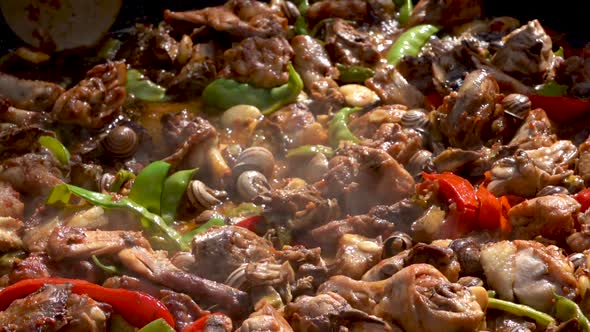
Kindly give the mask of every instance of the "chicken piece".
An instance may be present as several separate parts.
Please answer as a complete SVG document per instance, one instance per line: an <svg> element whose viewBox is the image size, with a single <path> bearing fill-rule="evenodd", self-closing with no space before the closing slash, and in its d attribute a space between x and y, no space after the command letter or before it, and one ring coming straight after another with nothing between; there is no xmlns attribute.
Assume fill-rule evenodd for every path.
<svg viewBox="0 0 590 332"><path fill-rule="evenodd" d="M0 180L9 183L13 188L21 193L33 196L42 196L46 194L56 185L61 184L63 175L58 167L57 162L52 156L30 153L22 156L4 160L0 166Z"/></svg>
<svg viewBox="0 0 590 332"><path fill-rule="evenodd" d="M376 107L356 118L350 120L348 126L355 135L368 138L372 137L379 129L381 127L386 124L401 123L402 118L408 109L406 106L398 104L394 104L392 105L385 105Z"/></svg>
<svg viewBox="0 0 590 332"><path fill-rule="evenodd" d="M107 330L107 323L110 317L112 310L111 306L107 304L98 302L85 295L70 294L67 304L68 321L69 322L67 326L60 330L60 332L101 332Z"/></svg>
<svg viewBox="0 0 590 332"><path fill-rule="evenodd" d="M10 217L4 217L0 216L0 253L3 253L22 248L23 246L23 242L20 236L20 233L24 225L21 220Z"/></svg>
<svg viewBox="0 0 590 332"><path fill-rule="evenodd" d="M328 197L337 197L345 211L351 215L365 213L374 205L385 204L391 204L410 196L415 192L414 179L399 163L384 151L355 144L346 144L337 151L338 155L330 160L330 169L324 178Z"/></svg>
<svg viewBox="0 0 590 332"><path fill-rule="evenodd" d="M366 81L366 86L376 93L384 104L401 104L406 106L409 108L423 108L426 106L427 102L422 92L412 85L404 78L394 66L386 65L377 68L375 75Z"/></svg>
<svg viewBox="0 0 590 332"><path fill-rule="evenodd" d="M64 91L62 87L54 83L21 79L5 73L0 72L0 99L5 99L13 106L20 109L34 111L49 111L53 106L56 101Z"/></svg>
<svg viewBox="0 0 590 332"><path fill-rule="evenodd" d="M361 31L353 25L342 19L335 19L326 25L326 43L325 47L331 58L334 62L346 65L354 65L366 67L372 67L380 61L381 57L368 32Z"/></svg>
<svg viewBox="0 0 590 332"><path fill-rule="evenodd" d="M41 136L55 136L54 132L42 128L38 125L29 125L25 123L23 126L19 125L16 127L9 128L5 130L0 130L0 158L4 159L12 157L19 156L38 149L40 145L38 141ZM1 117L2 113L0 104L0 122L3 122ZM29 112L39 115L45 113Z"/></svg>
<svg viewBox="0 0 590 332"><path fill-rule="evenodd" d="M288 138L285 142L286 148L295 148L304 145L326 144L328 137L327 133L320 123L316 122L314 115L306 104L300 103L293 103L284 107L268 116L268 121L277 126L280 131L280 135Z"/></svg>
<svg viewBox="0 0 590 332"><path fill-rule="evenodd" d="M331 269L332 275L344 275L354 279L360 279L364 273L377 263L379 262L382 254L382 245L381 241L369 239L359 235L353 234L344 234L339 240L338 250L336 254L336 258Z"/></svg>
<svg viewBox="0 0 590 332"><path fill-rule="evenodd" d="M578 150L574 144L569 140L560 140L547 147L541 147L534 150L524 150L529 157L534 162L535 166L549 174L558 174L563 172L575 163L578 154Z"/></svg>
<svg viewBox="0 0 590 332"><path fill-rule="evenodd" d="M426 24L441 25L445 27L452 27L480 16L482 12L481 0L420 0L416 5L408 21L408 26L413 26L421 24Z"/></svg>
<svg viewBox="0 0 590 332"><path fill-rule="evenodd" d="M379 324L381 328L386 328L385 323L376 317L354 308L341 296L336 293L330 292L313 296L302 296L296 299L296 301L287 305L284 311L284 315L295 331L338 331L342 329L351 327L353 324L361 322L369 322Z"/></svg>
<svg viewBox="0 0 590 332"><path fill-rule="evenodd" d="M586 183L590 183L590 136L581 144L580 144L578 148L579 152L579 157L576 161L577 174L579 174ZM0 186L1 188L1 183Z"/></svg>
<svg viewBox="0 0 590 332"><path fill-rule="evenodd" d="M353 307L397 324L406 332L453 331L475 331L484 318L484 314L475 297L468 288L455 283L451 283L433 266L426 264L414 264L403 269L386 280L370 282L358 281L342 276L334 276L322 285L318 291L322 293L334 292L342 296Z"/></svg>
<svg viewBox="0 0 590 332"><path fill-rule="evenodd" d="M60 261L66 259L87 259L94 255L110 255L115 254L127 247L140 246L147 248L151 248L149 242L142 236L141 232L121 231L91 231L78 228L61 226L55 228L51 234L48 241L46 250L50 257L55 261Z"/></svg>
<svg viewBox="0 0 590 332"><path fill-rule="evenodd" d="M288 262L295 272L295 281L308 280L312 290L315 291L316 288L328 278L328 269L321 255L321 248L313 248L309 249L301 245L295 246L289 246L285 245L282 249L275 254L276 260L281 263Z"/></svg>
<svg viewBox="0 0 590 332"><path fill-rule="evenodd" d="M492 58L492 63L501 70L515 77L515 78L534 83L541 83L547 72L553 69L552 66L554 56L551 38L546 34L538 20L533 20L524 25L520 28L513 31L503 38L503 46L499 48Z"/></svg>
<svg viewBox="0 0 590 332"><path fill-rule="evenodd" d="M168 290L160 290L161 296L160 300L168 309L173 316L177 328L181 331L193 322L209 312L201 309L188 295Z"/></svg>
<svg viewBox="0 0 590 332"><path fill-rule="evenodd" d="M291 38L291 46L294 52L293 64L296 70L302 78L305 87L309 90L311 90L316 81L335 78L337 71L332 65L332 63L323 45L316 39L306 35L299 35Z"/></svg>
<svg viewBox="0 0 590 332"><path fill-rule="evenodd" d="M267 304L249 316L235 332L264 332L262 331L271 332L294 332L291 327L279 312L269 304Z"/></svg>
<svg viewBox="0 0 590 332"><path fill-rule="evenodd" d="M67 310L68 300L71 293L71 286L67 285L51 285L49 284L42 287L37 291L22 299L15 300L7 309L0 313L0 326L6 331L35 331L52 332L57 331L68 324L68 312Z"/></svg>
<svg viewBox="0 0 590 332"><path fill-rule="evenodd" d="M554 194L526 200L510 209L508 215L514 228L512 236L515 238L527 240L532 239L539 235L549 239L560 240L571 234L574 230L574 219L580 209L581 205L575 199L568 195L560 194Z"/></svg>
<svg viewBox="0 0 590 332"><path fill-rule="evenodd" d="M551 123L544 110L539 108L530 111L525 120L510 142L508 146L516 146L522 149L531 150L550 146L557 141L555 134L553 132Z"/></svg>
<svg viewBox="0 0 590 332"><path fill-rule="evenodd" d="M232 0L222 6L208 7L203 9L183 12L173 12L169 10L164 10L164 20L173 27L192 26L187 32L191 31L193 27L198 28L206 26L218 31L226 33L233 37L240 39L257 36L263 38L286 34L287 26L288 22L286 18L278 16L276 12L269 6L262 2L251 0Z"/></svg>
<svg viewBox="0 0 590 332"><path fill-rule="evenodd" d="M369 1L359 0L321 0L313 3L309 8L306 13L307 18L309 21L314 23L326 18L339 18L354 21L364 21L369 13L368 9Z"/></svg>
<svg viewBox="0 0 590 332"><path fill-rule="evenodd" d="M552 245L547 246L535 241L514 240L516 241L503 241L484 245L481 251L481 261L488 283L498 294L501 299L519 302L545 312L551 312L554 300L554 293L572 299L576 296L578 287L577 281L573 274L574 270L573 266L562 253L560 248Z"/></svg>
<svg viewBox="0 0 590 332"><path fill-rule="evenodd" d="M122 59L133 68L148 68L153 67L158 68L167 67L174 63L178 55L179 49L179 44L174 38L170 36L171 28L166 26L154 26L141 24L137 24L129 34L129 38L122 44L117 54L117 58Z"/></svg>
<svg viewBox="0 0 590 332"><path fill-rule="evenodd" d="M499 88L494 78L485 71L481 70L477 70L468 74L458 92L445 97L443 104L439 109L441 116L439 127L442 134L446 136L452 146L467 149L472 149L480 147L485 143L490 131L490 127L493 120L496 106L496 95L499 94Z"/></svg>
<svg viewBox="0 0 590 332"><path fill-rule="evenodd" d="M254 86L264 88L272 88L287 83L289 76L287 69L287 65L294 53L288 41L282 37L264 38L253 37L242 40L239 44L224 52L224 60L227 65L225 69L221 71L220 75L226 77L232 78L244 83L248 83Z"/></svg>
<svg viewBox="0 0 590 332"><path fill-rule="evenodd" d="M75 86L63 93L55 103L51 113L53 119L59 123L74 124L87 128L101 128L109 122L114 114L119 111L125 100L127 95L126 91L127 75L125 64L122 62L107 62L109 63L97 65L88 72L85 79L81 81Z"/></svg>
<svg viewBox="0 0 590 332"><path fill-rule="evenodd" d="M9 274L9 282L12 283L27 279L44 278L55 276L57 272L50 265L50 260L47 255L33 253L24 259L13 264L12 270Z"/></svg>

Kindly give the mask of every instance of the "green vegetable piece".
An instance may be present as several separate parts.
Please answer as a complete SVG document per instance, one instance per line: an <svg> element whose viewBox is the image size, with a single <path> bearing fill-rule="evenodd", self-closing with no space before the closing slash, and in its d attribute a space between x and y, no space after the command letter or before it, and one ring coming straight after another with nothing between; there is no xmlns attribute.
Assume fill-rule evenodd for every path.
<svg viewBox="0 0 590 332"><path fill-rule="evenodd" d="M405 31L395 42L387 53L388 64L395 65L405 56L417 56L420 52L422 48L432 36L436 34L441 28L427 24L415 26Z"/></svg>
<svg viewBox="0 0 590 332"><path fill-rule="evenodd" d="M264 115L269 115L283 106L295 101L297 97L303 89L303 81L292 65L288 64L289 80L286 84L270 89L257 88L245 83L241 83L230 79L218 79L209 84L204 90L202 94L203 101L208 105L224 110L234 106L242 104L255 106L261 110Z"/></svg>
<svg viewBox="0 0 590 332"><path fill-rule="evenodd" d="M374 70L364 67L351 65L349 66L341 64L337 64L336 66L340 73L339 80L344 83L364 83L368 79L374 76Z"/></svg>
<svg viewBox="0 0 590 332"><path fill-rule="evenodd" d="M158 85L151 81L140 72L134 69L128 69L127 72L127 84L126 86L128 93L132 94L136 98L145 101L154 102L161 101L165 98L166 90L164 87Z"/></svg>
<svg viewBox="0 0 590 332"><path fill-rule="evenodd" d="M111 60L115 57L122 44L120 40L112 38L109 38L102 46L98 53L98 56L100 59Z"/></svg>
<svg viewBox="0 0 590 332"><path fill-rule="evenodd" d="M127 170L121 169L116 174L114 180L109 189L112 192L118 192L125 183L130 180L135 179L135 174Z"/></svg>
<svg viewBox="0 0 590 332"><path fill-rule="evenodd" d="M558 50L554 52L554 55L557 56L564 57L564 51L563 47L560 46Z"/></svg>
<svg viewBox="0 0 590 332"><path fill-rule="evenodd" d="M27 253L21 250L18 251L10 252L3 254L0 258L0 268L11 268L15 262L17 262L23 259L27 256Z"/></svg>
<svg viewBox="0 0 590 332"><path fill-rule="evenodd" d="M138 332L175 332L175 331L164 319L160 318L156 320L155 320L144 326L144 327L137 331Z"/></svg>
<svg viewBox="0 0 590 332"><path fill-rule="evenodd" d="M327 146L321 145L304 145L293 149L290 149L287 153L287 158L298 157L312 157L318 153L322 154L328 158L330 158L335 154L332 148Z"/></svg>
<svg viewBox="0 0 590 332"><path fill-rule="evenodd" d="M347 123L350 114L360 111L363 108L357 107L351 108L347 107L342 109L336 113L330 122L328 128L328 133L330 145L335 148L338 148L339 142L344 140L351 141L357 143L360 141L351 131L348 127Z"/></svg>
<svg viewBox="0 0 590 332"><path fill-rule="evenodd" d="M576 303L569 299L558 295L554 293L555 301L555 317L562 321L566 321L570 319L575 318L578 322L582 332L590 332L590 322L584 314L581 309Z"/></svg>
<svg viewBox="0 0 590 332"><path fill-rule="evenodd" d="M119 272L118 268L116 266L110 265L106 265L101 262L100 261L96 255L92 255L91 257L93 261L98 267L104 271L109 274L118 274Z"/></svg>
<svg viewBox="0 0 590 332"><path fill-rule="evenodd" d="M403 25L405 25L410 17L412 13L413 9L413 5L412 0L406 0L405 2L400 9L399 20L399 22Z"/></svg>
<svg viewBox="0 0 590 332"><path fill-rule="evenodd" d="M109 332L135 332L136 328L134 327L126 321L119 315L115 314L111 316L109 324Z"/></svg>
<svg viewBox="0 0 590 332"><path fill-rule="evenodd" d="M245 202L241 203L237 206L225 212L225 216L230 217L242 217L252 215L261 215L263 211L263 207L249 202Z"/></svg>
<svg viewBox="0 0 590 332"><path fill-rule="evenodd" d="M192 169L179 171L173 174L164 181L161 199L161 216L169 225L173 222L178 208L187 189L188 183L198 169Z"/></svg>
<svg viewBox="0 0 590 332"><path fill-rule="evenodd" d="M185 244L189 245L195 235L204 232L210 228L217 226L224 226L225 222L223 218L217 217L215 217L208 220L208 221L197 228L182 235L182 239Z"/></svg>
<svg viewBox="0 0 590 332"><path fill-rule="evenodd" d="M551 81L546 83L538 85L537 84L534 88L536 94L544 96L561 96L565 95L568 89L568 86L559 84L554 81Z"/></svg>
<svg viewBox="0 0 590 332"><path fill-rule="evenodd" d="M70 154L68 150L60 141L53 137L49 136L41 136L38 140L41 145L49 150L56 159L63 165L68 165L70 158Z"/></svg>
<svg viewBox="0 0 590 332"><path fill-rule="evenodd" d="M150 226L153 226L160 230L176 247L182 250L188 250L188 246L183 242L180 234L173 228L167 225L163 219L159 215L152 213L147 209L136 202L127 197L121 198L115 202L111 195L94 192L73 185L65 184L61 184L53 187L48 197L46 203L50 205L59 203L68 204L72 194L82 198L91 204L105 208L123 208L133 212L142 217L143 220L148 221Z"/></svg>
<svg viewBox="0 0 590 332"><path fill-rule="evenodd" d="M488 309L493 309L505 311L515 315L523 317L527 317L535 321L543 328L556 323L555 319L549 315L525 305L512 303L512 302L501 300L493 298L488 298Z"/></svg>
<svg viewBox="0 0 590 332"><path fill-rule="evenodd" d="M298 8L300 15L296 20L294 26L294 31L296 35L309 35L309 30L307 21L305 16L307 11L309 7L309 3L308 0L301 0L298 6Z"/></svg>
<svg viewBox="0 0 590 332"><path fill-rule="evenodd" d="M130 199L146 208L153 213L159 214L161 207L161 200L163 185L171 166L171 165L163 161L155 161L146 166L137 176L134 182L128 197Z"/></svg>

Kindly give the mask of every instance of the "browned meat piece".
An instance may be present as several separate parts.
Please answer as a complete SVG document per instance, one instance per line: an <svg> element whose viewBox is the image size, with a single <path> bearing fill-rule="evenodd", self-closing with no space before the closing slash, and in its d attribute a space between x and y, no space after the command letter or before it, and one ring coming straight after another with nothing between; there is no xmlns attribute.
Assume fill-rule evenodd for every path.
<svg viewBox="0 0 590 332"><path fill-rule="evenodd" d="M188 99L200 96L204 88L217 77L217 70L215 60L215 48L211 43L194 45L193 54L189 61L185 64L177 75L169 82L167 93L188 98Z"/></svg>
<svg viewBox="0 0 590 332"><path fill-rule="evenodd" d="M414 200L409 198L400 201L392 205L378 205L371 208L368 214L378 220L394 224L396 231L404 232L409 234L411 231L411 227L415 221L423 217L427 210L422 204Z"/></svg>
<svg viewBox="0 0 590 332"><path fill-rule="evenodd" d="M188 295L168 290L162 290L160 294L164 295L159 299L168 309L173 316L176 324L176 328L181 331L187 326L209 312L200 308Z"/></svg>
<svg viewBox="0 0 590 332"><path fill-rule="evenodd" d="M269 304L267 304L260 309L256 311L249 316L235 332L260 332L264 331L273 332L294 332L291 327L279 312Z"/></svg>
<svg viewBox="0 0 590 332"><path fill-rule="evenodd" d="M56 84L48 82L27 80L19 78L0 72L0 99L5 99L12 105L21 109L35 111L49 111L56 101L64 91L62 87Z"/></svg>
<svg viewBox="0 0 590 332"><path fill-rule="evenodd" d="M467 21L469 21L480 16L482 12L481 4L481 0L420 0L414 9L408 23L409 26L413 26L421 24L426 24L441 25L445 27L451 27Z"/></svg>
<svg viewBox="0 0 590 332"><path fill-rule="evenodd" d="M62 183L62 174L57 165L57 161L52 156L30 153L19 157L8 159L3 161L0 167L0 180L9 183L13 188L21 193L35 196L47 194L55 185Z"/></svg>
<svg viewBox="0 0 590 332"><path fill-rule="evenodd" d="M341 19L335 19L326 25L326 49L330 55L331 59L336 63L341 63L347 65L354 65L367 66L371 67L380 61L381 57L376 47L370 38L369 33L358 30L351 24Z"/></svg>
<svg viewBox="0 0 590 332"><path fill-rule="evenodd" d="M552 42L550 37L546 34L538 20L534 20L518 29L513 31L503 38L504 45L495 53L492 59L492 63L501 70L517 78L527 82L542 82L544 77L552 68L554 54L552 50Z"/></svg>
<svg viewBox="0 0 590 332"><path fill-rule="evenodd" d="M418 56L420 57L404 56L398 63L396 67L402 76L412 85L425 94L427 94L434 91L433 72L432 66L433 64L433 59L429 56Z"/></svg>
<svg viewBox="0 0 590 332"><path fill-rule="evenodd" d="M287 148L293 148L303 145L326 144L328 139L326 131L321 124L315 121L315 117L309 110L308 106L302 103L292 103L271 114L267 119L279 128L283 136L288 138L286 141Z"/></svg>
<svg viewBox="0 0 590 332"><path fill-rule="evenodd" d="M161 285L157 285L151 282L144 279L140 279L126 275L121 276L116 276L106 279L102 285L109 288L121 288L130 290L135 291L141 291L148 294L152 295L154 297L158 298L162 296L162 301L166 296L168 291L165 287ZM174 306L173 302L178 298L175 297L168 302L165 302L168 307L168 303L172 306ZM178 301L182 301L182 299L178 299ZM179 293L173 293L176 294L181 294ZM188 302L186 305L189 306Z"/></svg>
<svg viewBox="0 0 590 332"><path fill-rule="evenodd" d="M335 256L336 258L331 267L331 275L342 275L347 276L353 279L360 279L366 271L380 261L382 253L382 246L381 241L371 239L355 234L344 234L339 240L338 250Z"/></svg>
<svg viewBox="0 0 590 332"><path fill-rule="evenodd" d="M321 0L313 3L309 8L306 14L307 18L310 22L317 22L326 18L340 18L353 21L363 21L369 14L368 8L369 2L362 0Z"/></svg>
<svg viewBox="0 0 590 332"><path fill-rule="evenodd" d="M189 31L194 27L207 26L217 31L224 32L236 38L240 39L257 36L263 38L286 34L287 26L287 19L277 15L270 6L258 1L250 0L233 0L228 2L223 6L210 7L198 10L183 12L173 12L167 9L164 13L164 17L165 21L174 27L190 26Z"/></svg>
<svg viewBox="0 0 590 332"><path fill-rule="evenodd" d="M221 76L227 77L262 88L272 88L287 83L289 76L287 69L287 65L294 53L288 41L282 37L264 38L253 37L242 40L239 44L224 52L224 58L227 65L220 73Z"/></svg>
<svg viewBox="0 0 590 332"><path fill-rule="evenodd" d="M353 308L343 297L336 293L330 292L313 296L302 296L297 298L295 302L288 304L285 308L284 316L289 322L295 331L340 331L344 328L351 327L354 323L363 321L377 323L383 330L387 331L385 323L376 317L361 311Z"/></svg>
<svg viewBox="0 0 590 332"><path fill-rule="evenodd" d="M287 225L295 231L303 233L312 228L322 225L339 216L339 211L337 202L333 199L325 199L315 187L311 186L296 188L283 188L273 190L270 194L269 209L264 212L265 217L272 223L276 225Z"/></svg>
<svg viewBox="0 0 590 332"><path fill-rule="evenodd" d="M124 62L107 62L109 63L97 65L88 72L85 79L81 81L75 86L63 93L56 102L52 110L52 118L57 122L69 124L74 124L88 128L100 128L107 124L114 114L119 111L125 100L127 95L125 86L127 82L127 72Z"/></svg>
<svg viewBox="0 0 590 332"><path fill-rule="evenodd" d="M512 301L516 300L519 302L545 312L550 312L554 299L554 294L562 295L571 299L576 296L578 285L573 273L573 266L562 253L561 248L554 246L545 246L535 241L528 241L516 240L514 241L505 241L484 245L481 252L481 261L488 283L498 294L501 299Z"/></svg>
<svg viewBox="0 0 590 332"><path fill-rule="evenodd" d="M368 146L380 149L385 151L399 163L403 165L406 165L414 154L423 148L424 136L422 133L415 129L402 127L400 124L392 123L388 123L381 126L372 138L372 142L364 143Z"/></svg>
<svg viewBox="0 0 590 332"><path fill-rule="evenodd" d="M535 331L537 328L536 324L518 316L513 315L507 314L502 314L492 319L487 319L486 323L486 327L492 331L498 331L502 332L506 331L531 332Z"/></svg>
<svg viewBox="0 0 590 332"><path fill-rule="evenodd" d="M451 172L456 172L462 168L467 167L473 162L483 157L480 151L458 149L456 148L448 148L436 156L432 161L435 168L438 173L441 173L446 171Z"/></svg>
<svg viewBox="0 0 590 332"><path fill-rule="evenodd" d="M446 98L443 104L439 109L441 116L439 124L439 128L442 134L446 136L452 146L467 149L479 147L484 144L489 133L491 124L493 120L496 104L496 95L499 94L499 88L495 80L486 72L482 70L477 70L467 75L463 84L457 93L453 93Z"/></svg>
<svg viewBox="0 0 590 332"><path fill-rule="evenodd" d="M273 249L269 242L250 231L242 227L232 226L223 226L209 229L208 231L198 234L193 238L192 247L192 252L195 260L190 270L201 277L220 282L224 282L230 273L245 263L255 262L272 257Z"/></svg>
<svg viewBox="0 0 590 332"><path fill-rule="evenodd" d="M333 66L327 52L322 44L316 39L306 35L298 35L291 39L291 46L294 52L294 56L293 63L295 68L301 77L307 90L311 90L312 85L317 81L329 78L335 78L337 72Z"/></svg>
<svg viewBox="0 0 590 332"><path fill-rule="evenodd" d="M546 146L550 146L557 140L555 135L553 132L551 123L544 110L540 109L536 109L530 111L526 119L512 139L509 144L511 146L517 146L523 149L535 149Z"/></svg>
<svg viewBox="0 0 590 332"><path fill-rule="evenodd" d="M112 309L110 305L103 303L97 302L86 295L70 294L67 304L68 321L69 322L67 326L60 330L60 332L99 332L106 331L107 327L107 323L110 317Z"/></svg>
<svg viewBox="0 0 590 332"><path fill-rule="evenodd" d="M126 268L156 283L164 285L176 291L185 293L197 300L199 304L212 305L216 305L233 317L236 318L242 318L250 309L250 303L248 294L229 286L185 272L173 265L167 257L167 252L161 251L151 251L142 247L135 247L125 249L119 252L118 257ZM219 258L209 267L211 268L224 260Z"/></svg>
<svg viewBox="0 0 590 332"><path fill-rule="evenodd" d="M514 228L512 236L518 239L532 239L539 235L549 239L560 240L571 234L574 230L574 219L580 208L580 204L573 198L568 195L556 194L529 199L511 208L508 215Z"/></svg>
<svg viewBox="0 0 590 332"><path fill-rule="evenodd" d="M0 131L0 158L4 159L25 154L31 151L35 151L39 146L38 140L40 136L56 136L53 132L41 128L37 126L26 126L24 127L15 127Z"/></svg>
<svg viewBox="0 0 590 332"><path fill-rule="evenodd" d="M85 230L81 228L67 227L61 226L54 229L49 238L46 251L54 261L60 261L66 259L87 259L94 255L108 255L115 254L127 247L138 246L150 248L149 242L144 238L140 232L122 231L102 231L98 230L94 231Z"/></svg>
<svg viewBox="0 0 590 332"><path fill-rule="evenodd" d="M10 283L14 283L21 280L28 279L43 278L55 276L56 272L49 265L49 259L47 255L41 254L31 254L26 258L18 262L14 265L12 270L9 275Z"/></svg>
<svg viewBox="0 0 590 332"><path fill-rule="evenodd" d="M437 90L446 94L458 90L463 83L465 76L472 71L477 70L477 54L475 50L477 46L470 39L448 38L439 39L435 38L429 43L430 47L425 49L425 56L419 57L431 60L432 66L429 73Z"/></svg>
<svg viewBox="0 0 590 332"><path fill-rule="evenodd" d="M24 205L22 201L19 193L12 188L10 184L6 182L0 181L0 217L7 217L18 218L22 219L24 212Z"/></svg>
<svg viewBox="0 0 590 332"><path fill-rule="evenodd" d="M3 253L22 248L23 246L23 242L20 236L21 231L24 225L21 220L10 217L6 217L0 216L0 253Z"/></svg>
<svg viewBox="0 0 590 332"><path fill-rule="evenodd" d="M309 249L303 246L283 246L283 248L274 255L278 262L288 262L295 272L295 279L299 281L306 279L308 280L311 287L309 290L314 292L317 287L327 279L328 275L328 270L324 261L321 255L321 249L317 248Z"/></svg>
<svg viewBox="0 0 590 332"><path fill-rule="evenodd" d="M408 82L399 72L394 66L386 65L377 68L375 75L366 81L366 86L377 93L379 97L384 104L401 104L406 106L409 108L423 108L426 106L427 102L424 95L415 87Z"/></svg>
<svg viewBox="0 0 590 332"><path fill-rule="evenodd" d="M171 65L176 59L179 50L178 43L168 34L171 32L169 27L161 26L156 27L139 24L134 27L134 31L129 33L129 38L123 44L117 53L117 58L124 59L126 63L135 68L156 67L166 67Z"/></svg>
<svg viewBox="0 0 590 332"><path fill-rule="evenodd" d="M475 297L467 287L455 283L451 283L433 266L426 264L414 264L403 269L386 280L371 282L358 281L342 276L334 276L320 287L319 293L334 292L342 296L353 307L384 319L399 324L406 332L453 331L475 331L484 318L484 314Z"/></svg>
<svg viewBox="0 0 590 332"><path fill-rule="evenodd" d="M579 157L576 161L577 174L579 174L586 183L590 182L590 137L588 137L585 142L584 142L578 147L579 153ZM1 183L0 186L1 188Z"/></svg>
<svg viewBox="0 0 590 332"><path fill-rule="evenodd" d="M355 135L362 137L370 138L378 131L380 127L386 124L397 123L401 123L402 116L407 112L407 107L397 104L389 105L379 106L367 112L356 118L350 120L348 125Z"/></svg>
<svg viewBox="0 0 590 332"><path fill-rule="evenodd" d="M68 324L68 313L67 309L68 299L71 293L70 286L66 285L45 285L36 292L22 299L16 300L4 311L0 313L0 325L4 331L35 331L50 332L57 331Z"/></svg>
<svg viewBox="0 0 590 332"><path fill-rule="evenodd" d="M334 250L340 238L346 234L355 234L370 238L375 238L379 236L385 237L392 233L395 227L392 222L369 215L364 215L349 216L345 219L332 221L320 227L313 229L310 233L314 243L328 251Z"/></svg>
<svg viewBox="0 0 590 332"><path fill-rule="evenodd" d="M354 144L345 144L338 151L338 155L330 160L330 170L324 178L326 182L328 196L338 198L345 211L351 214L366 213L371 207L381 204L392 204L413 194L415 189L413 178L398 162L382 150Z"/></svg>
<svg viewBox="0 0 590 332"><path fill-rule="evenodd" d="M209 316L203 326L203 331L220 332L229 332L233 331L233 324L232 320L228 317L224 315L218 315L214 314Z"/></svg>
<svg viewBox="0 0 590 332"><path fill-rule="evenodd" d="M541 147L537 149L525 151L526 153L533 162L535 166L549 174L557 174L562 173L572 166L575 162L578 155L578 150L574 144L569 140L561 140L556 142L552 145L547 147Z"/></svg>

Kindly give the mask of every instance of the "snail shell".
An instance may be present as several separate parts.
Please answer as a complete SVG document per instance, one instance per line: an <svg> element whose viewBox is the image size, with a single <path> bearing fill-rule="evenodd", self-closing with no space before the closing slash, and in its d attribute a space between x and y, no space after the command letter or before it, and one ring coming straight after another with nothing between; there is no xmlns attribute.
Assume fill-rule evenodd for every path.
<svg viewBox="0 0 590 332"><path fill-rule="evenodd" d="M222 202L220 199L226 197L227 193L224 191L220 191L212 189L199 180L192 180L187 188L187 195L189 200L194 207L199 208L208 209Z"/></svg>
<svg viewBox="0 0 590 332"><path fill-rule="evenodd" d="M138 147L139 139L137 133L132 129L126 126L119 126L112 129L105 138L101 142L104 149L113 157L122 159L130 157L134 154Z"/></svg>
<svg viewBox="0 0 590 332"><path fill-rule="evenodd" d="M560 186L549 185L544 187L536 194L537 197L546 196L557 194L569 194L569 192L567 188Z"/></svg>
<svg viewBox="0 0 590 332"><path fill-rule="evenodd" d="M261 173L257 171L252 170L248 170L240 174L236 182L236 189L241 198L246 201L252 201L257 197L263 194L270 192L271 188L268 182L266 177Z"/></svg>
<svg viewBox="0 0 590 332"><path fill-rule="evenodd" d="M575 269L576 269L580 267L585 268L587 264L587 259L585 254L583 253L573 253L567 257L569 261L573 264L574 268Z"/></svg>
<svg viewBox="0 0 590 332"><path fill-rule="evenodd" d="M432 156L432 152L425 150L419 150L411 157L406 166L407 171L414 177L417 177L421 175L423 170L428 172L435 169Z"/></svg>
<svg viewBox="0 0 590 332"><path fill-rule="evenodd" d="M271 177L274 171L275 161L273 154L266 148L258 146L254 146L243 150L236 161L233 171L234 176L238 176L244 172L250 170L255 170L267 177Z"/></svg>
<svg viewBox="0 0 590 332"><path fill-rule="evenodd" d="M516 118L523 120L526 118L531 109L531 102L529 98L525 95L519 94L510 94L503 98L502 104L504 108L504 112Z"/></svg>
<svg viewBox="0 0 590 332"><path fill-rule="evenodd" d="M98 187L101 192L110 192L111 185L112 185L115 179L115 175L114 175L110 173L104 173L99 179L98 183Z"/></svg>
<svg viewBox="0 0 590 332"><path fill-rule="evenodd" d="M412 109L405 112L402 116L401 120L401 124L406 128L421 129L427 129L430 123L428 115L423 110L419 109Z"/></svg>
<svg viewBox="0 0 590 332"><path fill-rule="evenodd" d="M387 258L392 257L403 251L412 247L413 243L412 238L408 234L401 232L395 232L384 241L383 250L383 255L382 253L383 258Z"/></svg>

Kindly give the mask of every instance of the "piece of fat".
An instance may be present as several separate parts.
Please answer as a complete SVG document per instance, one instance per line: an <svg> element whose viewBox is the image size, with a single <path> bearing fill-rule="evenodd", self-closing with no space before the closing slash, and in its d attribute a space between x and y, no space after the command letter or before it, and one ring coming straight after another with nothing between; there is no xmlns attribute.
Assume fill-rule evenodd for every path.
<svg viewBox="0 0 590 332"><path fill-rule="evenodd" d="M481 250L481 261L487 281L490 287L497 292L499 298L504 300L513 301L514 299L513 287L515 275L515 256L517 249L515 245L509 241L503 241L487 245Z"/></svg>

